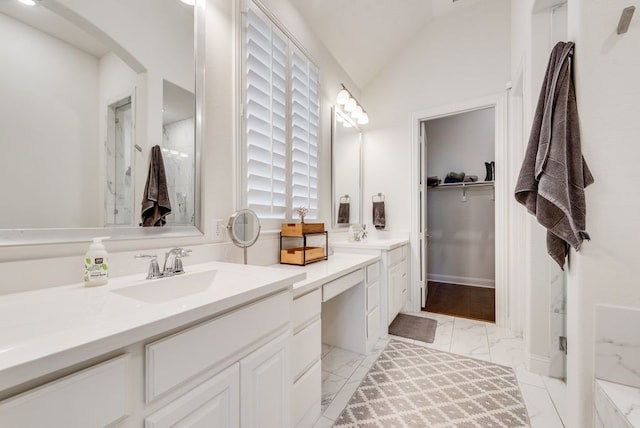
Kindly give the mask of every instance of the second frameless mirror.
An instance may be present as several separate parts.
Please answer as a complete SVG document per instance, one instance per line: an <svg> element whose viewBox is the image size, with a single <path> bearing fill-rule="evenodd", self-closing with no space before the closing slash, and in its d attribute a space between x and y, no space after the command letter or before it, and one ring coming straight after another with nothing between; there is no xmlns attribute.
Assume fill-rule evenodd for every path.
<svg viewBox="0 0 640 428"><path fill-rule="evenodd" d="M235 245L244 249L244 264L247 264L247 248L253 245L257 240L259 236L261 227L258 217L254 211L247 209L236 211L230 218L227 227L230 238Z"/></svg>

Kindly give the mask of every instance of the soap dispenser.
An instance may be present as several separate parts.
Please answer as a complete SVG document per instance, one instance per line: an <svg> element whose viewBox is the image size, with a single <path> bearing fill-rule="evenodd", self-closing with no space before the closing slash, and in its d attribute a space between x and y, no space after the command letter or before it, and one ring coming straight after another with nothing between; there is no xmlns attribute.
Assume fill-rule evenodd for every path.
<svg viewBox="0 0 640 428"><path fill-rule="evenodd" d="M85 286L94 286L107 284L108 280L108 255L102 241L110 237L98 237L93 239L93 241L85 255L85 259L84 280Z"/></svg>

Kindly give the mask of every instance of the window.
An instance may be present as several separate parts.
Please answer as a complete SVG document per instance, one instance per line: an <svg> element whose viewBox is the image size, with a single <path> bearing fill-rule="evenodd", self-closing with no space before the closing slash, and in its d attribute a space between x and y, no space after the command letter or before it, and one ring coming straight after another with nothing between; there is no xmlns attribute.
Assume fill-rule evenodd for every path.
<svg viewBox="0 0 640 428"><path fill-rule="evenodd" d="M259 217L267 219L291 219L295 207L304 206L309 209L308 218L316 218L318 210L319 91L319 74L317 68L277 25L273 23L255 3L249 2L245 22L243 48L244 70L243 94L245 108L243 126L244 141L243 148L244 201L247 207L255 211Z"/></svg>

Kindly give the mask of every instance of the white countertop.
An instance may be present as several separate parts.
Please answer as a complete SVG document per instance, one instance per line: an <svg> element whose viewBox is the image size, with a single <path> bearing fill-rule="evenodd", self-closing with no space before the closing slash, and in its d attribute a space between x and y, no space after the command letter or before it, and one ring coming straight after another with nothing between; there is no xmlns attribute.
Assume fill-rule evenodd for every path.
<svg viewBox="0 0 640 428"><path fill-rule="evenodd" d="M311 263L304 266L300 266L280 264L272 265L272 267L295 272L302 272L306 273L306 279L296 282L293 287L294 298L298 297L322 286L323 284L347 274L353 271L376 262L380 259L379 255L374 255L342 253L335 253L329 256L327 260Z"/></svg>
<svg viewBox="0 0 640 428"><path fill-rule="evenodd" d="M399 247L408 244L410 240L403 238L384 238L380 239L369 239L358 241L331 241L329 247L349 249L360 249L383 250L391 250Z"/></svg>
<svg viewBox="0 0 640 428"><path fill-rule="evenodd" d="M304 279L305 272L218 262L184 267L187 272L179 277L187 279L189 275L208 270L216 270L222 280L200 291L164 302L149 303L113 292L144 280L146 273L110 279L108 286L86 287L81 283L0 296L0 391L29 380L87 360L203 318L220 314L265 296L290 288L293 283ZM157 284L170 279L157 279Z"/></svg>
<svg viewBox="0 0 640 428"><path fill-rule="evenodd" d="M640 389L599 379L596 379L596 398L596 408L600 417L607 419L602 421L609 426L624 427L622 426L636 427L640 427Z"/></svg>

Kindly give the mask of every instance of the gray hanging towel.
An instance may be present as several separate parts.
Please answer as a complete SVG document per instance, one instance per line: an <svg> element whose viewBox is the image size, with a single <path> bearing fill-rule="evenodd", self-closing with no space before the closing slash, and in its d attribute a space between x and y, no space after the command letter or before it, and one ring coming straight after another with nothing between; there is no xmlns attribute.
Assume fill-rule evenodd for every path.
<svg viewBox="0 0 640 428"><path fill-rule="evenodd" d="M372 202L373 212L373 224L376 229L384 229L386 225L385 209L385 205L384 200L380 202Z"/></svg>
<svg viewBox="0 0 640 428"><path fill-rule="evenodd" d="M339 204L338 215L338 224L347 224L349 223L350 213L350 203L346 202L340 202Z"/></svg>
<svg viewBox="0 0 640 428"><path fill-rule="evenodd" d="M148 175L144 191L142 202L142 226L146 227L153 226L164 226L166 223L166 216L171 213L171 205L169 197L163 160L160 146L156 145L152 149Z"/></svg>
<svg viewBox="0 0 640 428"><path fill-rule="evenodd" d="M536 109L531 132L523 163L515 188L515 197L547 230L547 251L562 269L570 246L579 251L582 241L590 238L585 230L586 226L586 205L584 188L595 181L582 155L580 139L577 105L572 76L572 59L574 42L558 42L552 52Z"/></svg>

